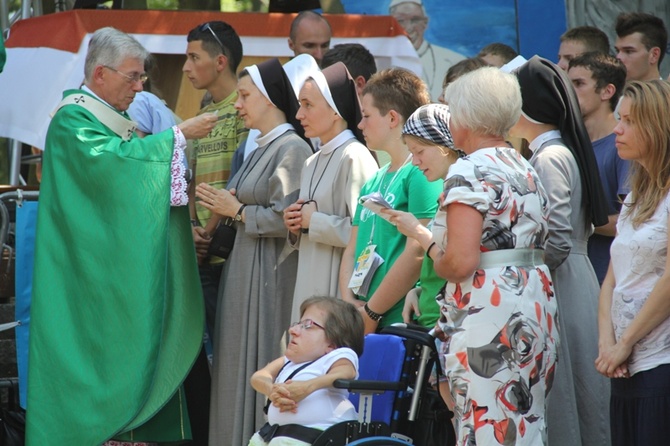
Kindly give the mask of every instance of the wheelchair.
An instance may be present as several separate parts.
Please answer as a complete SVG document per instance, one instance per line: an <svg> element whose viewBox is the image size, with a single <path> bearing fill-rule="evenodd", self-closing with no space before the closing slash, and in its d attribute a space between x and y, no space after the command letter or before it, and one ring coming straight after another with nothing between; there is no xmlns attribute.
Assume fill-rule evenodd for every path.
<svg viewBox="0 0 670 446"><path fill-rule="evenodd" d="M439 365L433 336L420 327L402 325L385 327L380 334L366 335L364 352L359 361L359 380L336 380L334 387L349 389L351 402L358 406L359 420L339 423L329 428L314 441L313 446L368 445L385 446L406 445L429 446L455 446L455 434L451 420L452 414L448 409L437 391L431 388L428 382L433 367Z"/></svg>

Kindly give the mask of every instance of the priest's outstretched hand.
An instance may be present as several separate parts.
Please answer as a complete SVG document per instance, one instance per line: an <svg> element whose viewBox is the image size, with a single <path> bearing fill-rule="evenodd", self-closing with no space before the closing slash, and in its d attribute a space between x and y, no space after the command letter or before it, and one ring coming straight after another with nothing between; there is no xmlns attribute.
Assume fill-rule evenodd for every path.
<svg viewBox="0 0 670 446"><path fill-rule="evenodd" d="M217 123L218 117L216 113L205 113L186 120L179 124L178 126L186 139L196 139L206 137Z"/></svg>

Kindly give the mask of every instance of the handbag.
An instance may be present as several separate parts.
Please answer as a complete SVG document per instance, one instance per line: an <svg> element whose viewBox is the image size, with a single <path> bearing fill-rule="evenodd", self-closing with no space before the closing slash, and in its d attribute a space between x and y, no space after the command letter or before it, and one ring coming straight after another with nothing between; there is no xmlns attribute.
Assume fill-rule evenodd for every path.
<svg viewBox="0 0 670 446"><path fill-rule="evenodd" d="M234 224L234 220L231 218L227 218L221 221L217 227L211 239L208 249L208 254L225 259L227 259L234 245L236 234L236 228Z"/></svg>

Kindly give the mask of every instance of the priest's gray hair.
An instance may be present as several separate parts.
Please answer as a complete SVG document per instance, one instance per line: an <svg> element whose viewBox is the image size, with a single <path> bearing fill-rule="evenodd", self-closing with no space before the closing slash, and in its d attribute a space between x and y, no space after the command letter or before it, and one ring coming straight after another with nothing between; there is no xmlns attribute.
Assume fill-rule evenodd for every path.
<svg viewBox="0 0 670 446"><path fill-rule="evenodd" d="M129 35L112 27L106 27L98 30L91 37L85 62L84 72L86 81L90 81L96 66L100 65L104 65L115 68L121 64L125 59L130 58L140 59L144 63L150 54L136 39Z"/></svg>
<svg viewBox="0 0 670 446"><path fill-rule="evenodd" d="M452 125L466 129L480 135L506 136L508 132L518 121L521 113L522 100L520 87L516 76L501 71L495 67L484 67L463 75L447 86L444 97L449 106L451 115L450 121Z"/></svg>

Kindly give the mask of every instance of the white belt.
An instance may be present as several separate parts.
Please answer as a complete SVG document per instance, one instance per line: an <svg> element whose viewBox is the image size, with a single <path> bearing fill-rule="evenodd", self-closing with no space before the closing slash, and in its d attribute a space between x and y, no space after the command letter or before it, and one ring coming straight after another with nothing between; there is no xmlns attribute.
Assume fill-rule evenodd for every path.
<svg viewBox="0 0 670 446"><path fill-rule="evenodd" d="M486 252L481 253L478 269L484 269L511 266L538 266L544 264L544 251L541 249L506 249Z"/></svg>

